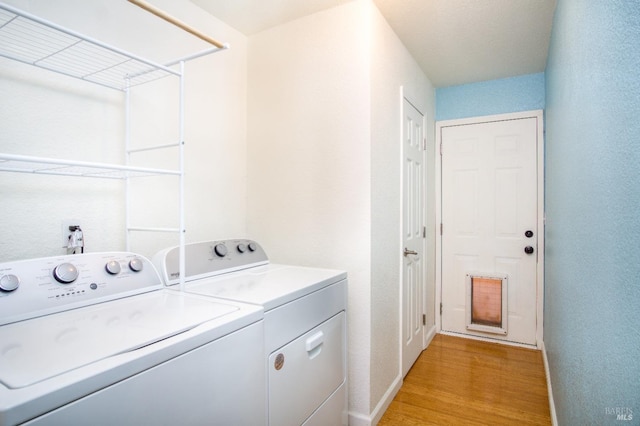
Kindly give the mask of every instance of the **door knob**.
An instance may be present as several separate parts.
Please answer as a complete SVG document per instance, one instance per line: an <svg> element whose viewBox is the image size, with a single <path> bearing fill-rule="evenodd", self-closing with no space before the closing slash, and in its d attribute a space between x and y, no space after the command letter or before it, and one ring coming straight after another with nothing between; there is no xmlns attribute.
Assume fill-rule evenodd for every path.
<svg viewBox="0 0 640 426"><path fill-rule="evenodd" d="M405 257L409 255L417 255L418 253L418 252L404 248L404 250L403 254Z"/></svg>
<svg viewBox="0 0 640 426"><path fill-rule="evenodd" d="M529 238L533 237L534 233L532 232L534 231L528 230L525 232L525 236L528 238Z"/></svg>
<svg viewBox="0 0 640 426"><path fill-rule="evenodd" d="M534 248L531 246L527 246L524 248L524 252L527 254L532 254L534 252Z"/></svg>

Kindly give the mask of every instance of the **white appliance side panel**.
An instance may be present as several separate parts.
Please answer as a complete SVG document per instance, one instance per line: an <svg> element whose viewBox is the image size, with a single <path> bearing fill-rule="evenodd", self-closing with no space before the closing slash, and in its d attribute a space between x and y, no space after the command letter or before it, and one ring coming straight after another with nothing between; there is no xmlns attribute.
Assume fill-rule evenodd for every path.
<svg viewBox="0 0 640 426"><path fill-rule="evenodd" d="M334 393L330 398L323 403L321 407L316 410L303 424L302 426L348 426L348 414L347 383L343 383Z"/></svg>
<svg viewBox="0 0 640 426"><path fill-rule="evenodd" d="M346 326L345 313L341 312L332 318L316 327L270 355L268 379L269 395L269 419L271 425L286 426L299 426L317 409L321 406L346 379L345 346Z"/></svg>
<svg viewBox="0 0 640 426"><path fill-rule="evenodd" d="M262 339L264 322L260 321L196 349L37 418L24 424L43 426L54 425L89 424L97 426L125 425L169 425L192 424L253 426L266 424L266 382Z"/></svg>
<svg viewBox="0 0 640 426"><path fill-rule="evenodd" d="M338 313L346 309L347 289L347 280L343 280L337 283L316 291L287 304L265 312L265 341L267 345L266 350L268 354L282 346Z"/></svg>

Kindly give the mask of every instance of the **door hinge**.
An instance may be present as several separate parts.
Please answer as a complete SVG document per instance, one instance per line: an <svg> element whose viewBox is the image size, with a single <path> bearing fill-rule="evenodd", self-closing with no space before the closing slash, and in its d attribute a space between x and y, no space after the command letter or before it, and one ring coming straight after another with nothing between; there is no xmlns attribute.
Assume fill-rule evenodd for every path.
<svg viewBox="0 0 640 426"><path fill-rule="evenodd" d="M440 314L442 317L443 309L443 305L444 304L440 303Z"/></svg>
<svg viewBox="0 0 640 426"><path fill-rule="evenodd" d="M426 314L423 314L422 317L422 322L423 326L426 326Z"/></svg>
<svg viewBox="0 0 640 426"><path fill-rule="evenodd" d="M427 230L425 225L423 228L423 238L426 238L427 236Z"/></svg>
<svg viewBox="0 0 640 426"><path fill-rule="evenodd" d="M441 157L443 154L443 146L441 141L439 148L439 151Z"/></svg>
<svg viewBox="0 0 640 426"><path fill-rule="evenodd" d="M427 142L426 138L423 138L423 150L426 151L427 147Z"/></svg>
<svg viewBox="0 0 640 426"><path fill-rule="evenodd" d="M442 237L443 233L443 223L441 223L440 226L440 234Z"/></svg>

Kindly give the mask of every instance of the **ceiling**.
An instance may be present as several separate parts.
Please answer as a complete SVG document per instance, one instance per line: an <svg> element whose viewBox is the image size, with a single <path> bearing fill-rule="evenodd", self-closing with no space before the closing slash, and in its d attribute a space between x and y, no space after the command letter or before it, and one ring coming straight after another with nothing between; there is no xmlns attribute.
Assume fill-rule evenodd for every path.
<svg viewBox="0 0 640 426"><path fill-rule="evenodd" d="M545 67L556 0L373 0L385 18L435 86L442 87L496 79L545 71ZM191 0L196 4L232 27L248 36L280 24L348 2L353 0Z"/></svg>

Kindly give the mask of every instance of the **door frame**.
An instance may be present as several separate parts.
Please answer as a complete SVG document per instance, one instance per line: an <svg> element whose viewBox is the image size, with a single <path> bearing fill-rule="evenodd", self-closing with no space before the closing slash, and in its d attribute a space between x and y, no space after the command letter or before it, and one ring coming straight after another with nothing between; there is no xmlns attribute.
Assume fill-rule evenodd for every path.
<svg viewBox="0 0 640 426"><path fill-rule="evenodd" d="M436 238L436 295L435 300L436 332L446 334L442 329L440 307L442 299L442 236L440 232L440 225L442 221L442 158L440 154L442 149L442 129L446 127L529 118L537 118L537 223L538 229L536 279L536 347L541 350L543 341L544 276L544 225L545 221L544 212L544 133L543 110L529 111L458 119L438 121L436 123L436 139L437 157L435 163L435 190ZM464 336L465 337L517 346L530 347L532 346L477 336Z"/></svg>

